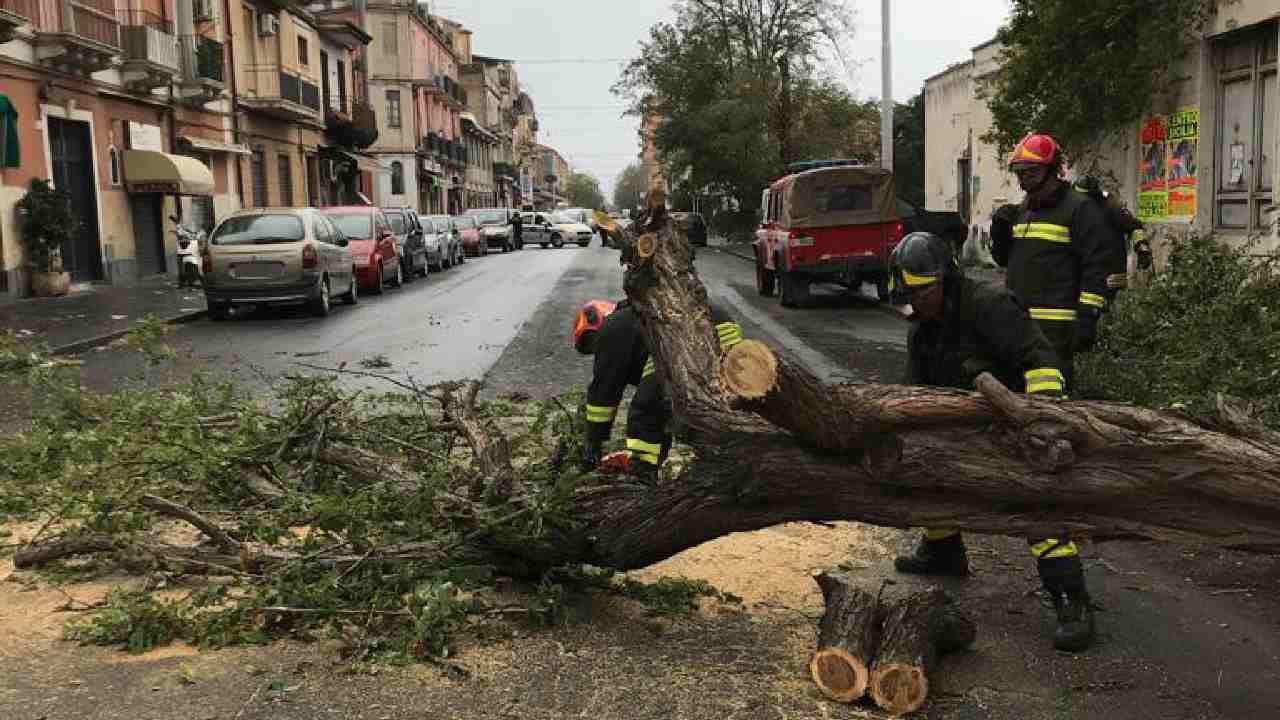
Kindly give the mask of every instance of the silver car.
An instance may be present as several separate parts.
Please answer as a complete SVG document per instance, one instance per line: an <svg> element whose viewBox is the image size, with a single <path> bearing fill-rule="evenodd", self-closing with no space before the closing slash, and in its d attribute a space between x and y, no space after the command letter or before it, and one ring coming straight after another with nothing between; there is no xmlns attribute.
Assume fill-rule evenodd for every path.
<svg viewBox="0 0 1280 720"><path fill-rule="evenodd" d="M339 296L349 305L357 302L357 287L352 259L346 238L329 219L313 208L267 208L237 211L217 226L204 249L204 286L209 315L215 320L228 319L237 305L273 305L306 304L315 316L329 315L332 297Z"/></svg>
<svg viewBox="0 0 1280 720"><path fill-rule="evenodd" d="M424 230L427 243L429 260L433 269L440 270L465 263L465 255L460 238L455 231L449 215L422 215L420 217Z"/></svg>

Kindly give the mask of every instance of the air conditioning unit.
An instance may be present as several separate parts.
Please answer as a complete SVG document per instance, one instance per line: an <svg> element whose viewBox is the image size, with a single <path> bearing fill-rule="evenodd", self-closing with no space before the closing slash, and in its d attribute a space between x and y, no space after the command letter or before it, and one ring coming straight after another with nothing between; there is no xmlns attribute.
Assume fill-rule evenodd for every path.
<svg viewBox="0 0 1280 720"><path fill-rule="evenodd" d="M193 0L193 4L194 22L208 22L215 20L215 5L213 0Z"/></svg>
<svg viewBox="0 0 1280 720"><path fill-rule="evenodd" d="M276 15L268 14L263 14L259 16L259 35L264 37L277 35L279 30L279 20Z"/></svg>

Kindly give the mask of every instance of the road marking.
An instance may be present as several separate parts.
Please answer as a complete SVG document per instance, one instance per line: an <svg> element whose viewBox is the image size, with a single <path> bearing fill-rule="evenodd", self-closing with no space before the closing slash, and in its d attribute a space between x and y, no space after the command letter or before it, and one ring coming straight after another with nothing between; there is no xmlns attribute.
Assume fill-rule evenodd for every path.
<svg viewBox="0 0 1280 720"><path fill-rule="evenodd" d="M785 327L752 306L734 289L726 285L722 285L717 288L717 293L730 303L738 313L757 325L763 328L781 344L785 353L792 356L812 373L826 380L834 379L851 380L855 377L851 369L831 361L820 351L815 350Z"/></svg>

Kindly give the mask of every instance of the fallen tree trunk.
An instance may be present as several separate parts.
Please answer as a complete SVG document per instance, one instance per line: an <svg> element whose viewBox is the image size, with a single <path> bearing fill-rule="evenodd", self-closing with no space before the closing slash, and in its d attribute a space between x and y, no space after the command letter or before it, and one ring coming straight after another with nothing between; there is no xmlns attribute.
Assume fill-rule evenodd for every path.
<svg viewBox="0 0 1280 720"><path fill-rule="evenodd" d="M928 676L941 655L969 646L977 636L975 626L954 607L941 589L932 588L897 601L886 609L880 642L870 675L869 687L872 698L879 707L894 715L900 715L915 711L923 705L929 690Z"/></svg>
<svg viewBox="0 0 1280 720"><path fill-rule="evenodd" d="M820 623L817 649L810 661L810 673L817 687L829 699L847 703L854 702L864 695L868 686L871 664L878 646L881 620L881 610L878 598L864 590L849 585L848 578L839 574L823 572L813 577L824 595L825 611Z"/></svg>

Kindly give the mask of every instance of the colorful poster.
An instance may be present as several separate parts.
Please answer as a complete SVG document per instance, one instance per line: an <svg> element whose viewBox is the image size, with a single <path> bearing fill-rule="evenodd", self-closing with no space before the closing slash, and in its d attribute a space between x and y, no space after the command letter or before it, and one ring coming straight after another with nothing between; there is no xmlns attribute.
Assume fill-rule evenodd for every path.
<svg viewBox="0 0 1280 720"><path fill-rule="evenodd" d="M1198 184L1197 177L1199 112L1198 108L1188 108L1168 116L1166 132L1167 162L1167 214L1169 220L1190 221L1195 214Z"/></svg>
<svg viewBox="0 0 1280 720"><path fill-rule="evenodd" d="M1137 204L1137 216L1142 221L1165 221L1168 215L1168 193L1166 152L1167 124L1165 116L1154 116L1145 120L1140 131L1139 186Z"/></svg>

